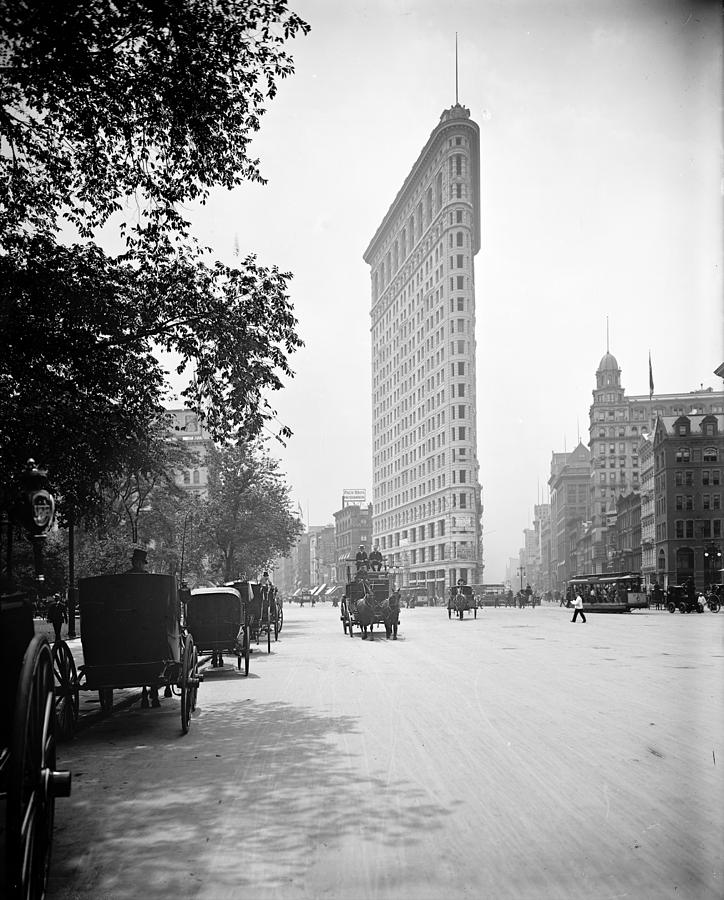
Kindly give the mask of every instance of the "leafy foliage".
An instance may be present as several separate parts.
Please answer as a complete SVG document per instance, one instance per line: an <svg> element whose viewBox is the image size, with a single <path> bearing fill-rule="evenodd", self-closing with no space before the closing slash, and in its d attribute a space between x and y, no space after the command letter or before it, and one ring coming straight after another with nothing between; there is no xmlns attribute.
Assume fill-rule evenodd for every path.
<svg viewBox="0 0 724 900"><path fill-rule="evenodd" d="M178 206L193 200L205 200L212 185L232 187L246 180L262 181L258 160L248 157L250 137L258 130L265 101L275 96L277 80L293 73L292 61L283 46L286 40L309 30L307 24L287 10L285 0L95 0L72 0L55 4L1 0L3 31L0 35L0 58L6 58L2 74L3 102L1 133L9 148L0 172L10 192L0 223L0 233L26 226L54 231L60 210L87 238L129 199L146 218L136 223L139 234L157 236L164 231L185 232L186 226Z"/></svg>
<svg viewBox="0 0 724 900"><path fill-rule="evenodd" d="M289 489L280 476L277 462L264 453L261 447L246 445L212 452L210 456L209 497L203 509L203 528L208 540L207 547L212 573L223 582L244 576L253 577L276 557L288 554L302 530L301 521L290 512Z"/></svg>
<svg viewBox="0 0 724 900"><path fill-rule="evenodd" d="M232 268L212 261L193 239L182 205L206 200L212 186L232 187L245 180L263 181L258 160L249 157L249 144L278 80L294 71L284 42L309 29L281 0L74 0L59 4L0 1L0 304L0 328L10 339L0 362L0 483L5 484L30 455L47 467L61 492L87 514L99 500L99 483L121 472L156 419L165 398L165 375L153 353L159 346L180 355L179 373L191 368L195 374L184 398L199 412L215 440L244 439L257 434L273 414L264 393L282 387L281 376L292 376L287 357L301 345L288 296L289 274L259 265L252 254ZM127 242L124 255L112 259L91 241L103 224L118 225ZM84 242L69 247L57 243L59 227L70 222Z"/></svg>

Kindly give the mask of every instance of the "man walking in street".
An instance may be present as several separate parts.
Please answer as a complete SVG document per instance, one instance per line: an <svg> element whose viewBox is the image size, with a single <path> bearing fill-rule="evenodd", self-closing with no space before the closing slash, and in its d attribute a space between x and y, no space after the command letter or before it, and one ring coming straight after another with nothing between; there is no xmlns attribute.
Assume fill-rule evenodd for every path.
<svg viewBox="0 0 724 900"><path fill-rule="evenodd" d="M580 614L582 622L585 623L586 622L586 618L583 612L582 605L583 607L583 601L579 591L577 589L575 599L573 602L574 612L571 622L575 622L579 614Z"/></svg>

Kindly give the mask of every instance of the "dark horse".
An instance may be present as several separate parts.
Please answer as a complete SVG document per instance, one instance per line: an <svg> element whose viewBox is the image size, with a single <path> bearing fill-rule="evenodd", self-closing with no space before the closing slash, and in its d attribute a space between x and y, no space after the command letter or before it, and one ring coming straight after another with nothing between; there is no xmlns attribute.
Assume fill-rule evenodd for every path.
<svg viewBox="0 0 724 900"><path fill-rule="evenodd" d="M370 640L374 640L373 629L375 620L374 597L366 582L362 581L364 588L364 597L357 600L356 607L356 620L362 631L362 639L366 640L368 636L368 627Z"/></svg>
<svg viewBox="0 0 724 900"><path fill-rule="evenodd" d="M382 604L382 611L386 632L388 640L391 636L393 640L397 640L397 634L399 622L400 606L400 595L399 591L395 591Z"/></svg>

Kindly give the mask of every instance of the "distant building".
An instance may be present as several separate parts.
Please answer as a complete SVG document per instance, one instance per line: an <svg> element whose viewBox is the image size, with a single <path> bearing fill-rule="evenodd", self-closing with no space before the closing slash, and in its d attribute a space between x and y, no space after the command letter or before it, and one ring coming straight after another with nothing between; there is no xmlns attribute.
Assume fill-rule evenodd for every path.
<svg viewBox="0 0 724 900"><path fill-rule="evenodd" d="M372 517L372 503L365 506L353 504L344 506L334 514L335 524L335 552L336 580L338 584L344 584L347 579L347 569L351 566L351 574L355 572L354 559L360 545L364 545L367 553L374 547L371 541Z"/></svg>
<svg viewBox="0 0 724 900"><path fill-rule="evenodd" d="M653 584L656 579L655 538L655 494L654 471L654 456L652 435L644 432L639 444L639 457L641 472L641 572L647 584Z"/></svg>
<svg viewBox="0 0 724 900"><path fill-rule="evenodd" d="M333 525L317 527L312 526L309 543L310 565L310 582L311 586L331 585L336 579L335 529Z"/></svg>
<svg viewBox="0 0 724 900"><path fill-rule="evenodd" d="M568 579L578 574L584 574L580 569L586 569L586 560L579 557L577 547L582 535L581 524L590 520L590 486L591 454L581 442L571 453L553 453L550 478L548 483L550 492L551 566L552 589L563 591Z"/></svg>
<svg viewBox="0 0 724 900"><path fill-rule="evenodd" d="M655 541L656 573L660 583L682 583L693 576L699 589L710 583L722 583L723 536L722 490L724 463L724 415L694 415L664 416L657 419L653 435L655 498Z"/></svg>
<svg viewBox="0 0 724 900"><path fill-rule="evenodd" d="M642 566L641 541L641 494L633 491L618 498L612 564L613 571L624 573L640 574Z"/></svg>
<svg viewBox="0 0 724 900"><path fill-rule="evenodd" d="M192 464L187 468L176 472L175 481L177 485L192 494L202 497L208 495L208 474L207 455L212 443L210 436L200 423L197 414L190 410L182 408L166 410L167 415L171 416L171 433L182 445L194 454Z"/></svg>
<svg viewBox="0 0 724 900"><path fill-rule="evenodd" d="M657 417L724 413L724 392L716 392L709 388L686 393L645 395L627 397L621 383L621 371L614 356L608 350L600 361L596 374L596 386L589 415L589 446L591 457L590 503L593 534L591 557L587 564L591 572L600 573L613 570L613 545L607 535L608 529L615 525L617 497L641 489L641 469L639 455L639 443L643 432L652 430Z"/></svg>

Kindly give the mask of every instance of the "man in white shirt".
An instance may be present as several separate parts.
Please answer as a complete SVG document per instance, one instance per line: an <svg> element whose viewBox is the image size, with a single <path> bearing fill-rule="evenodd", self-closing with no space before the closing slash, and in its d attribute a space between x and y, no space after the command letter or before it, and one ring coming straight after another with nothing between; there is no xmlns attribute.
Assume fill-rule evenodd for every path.
<svg viewBox="0 0 724 900"><path fill-rule="evenodd" d="M575 599L573 603L574 609L574 614L571 622L575 622L579 614L580 614L582 622L585 623L586 619L582 609L583 601L579 591L577 591Z"/></svg>

